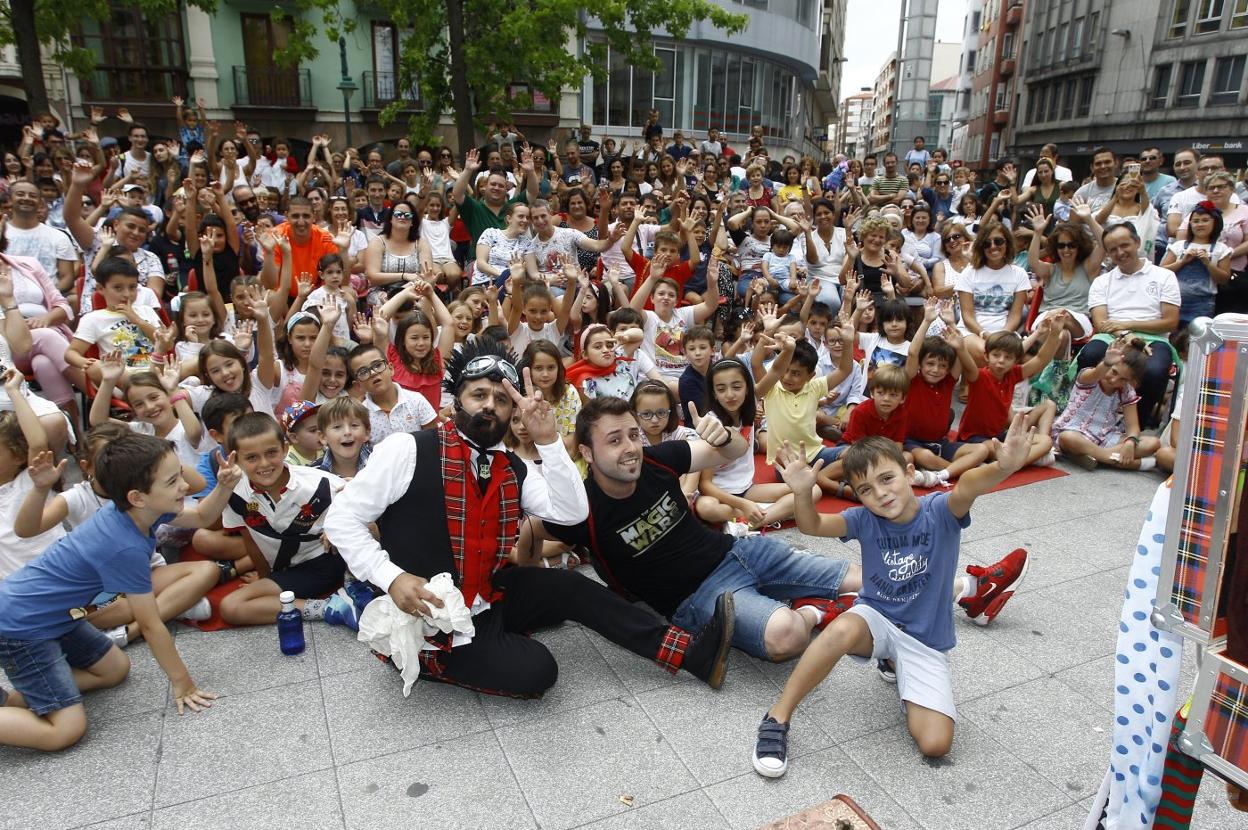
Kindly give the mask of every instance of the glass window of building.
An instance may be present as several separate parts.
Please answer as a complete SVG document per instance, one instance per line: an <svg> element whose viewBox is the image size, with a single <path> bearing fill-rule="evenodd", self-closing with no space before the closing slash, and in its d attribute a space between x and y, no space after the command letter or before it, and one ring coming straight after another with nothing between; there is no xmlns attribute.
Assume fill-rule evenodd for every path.
<svg viewBox="0 0 1248 830"><path fill-rule="evenodd" d="M1248 28L1248 0L1235 0L1231 16L1229 28L1232 29Z"/></svg>
<svg viewBox="0 0 1248 830"><path fill-rule="evenodd" d="M1089 115L1091 106L1094 80L1094 76L1086 76L1080 80L1080 85L1077 116L1081 117L1085 117Z"/></svg>
<svg viewBox="0 0 1248 830"><path fill-rule="evenodd" d="M1206 61L1202 60L1183 63L1180 68L1179 87L1175 103L1175 107L1199 107Z"/></svg>
<svg viewBox="0 0 1248 830"><path fill-rule="evenodd" d="M1180 38L1186 35L1187 31L1187 22L1191 9L1191 0L1173 0L1173 9L1170 26L1167 35L1170 38Z"/></svg>
<svg viewBox="0 0 1248 830"><path fill-rule="evenodd" d="M1243 80L1246 58L1242 55L1218 58L1215 64L1215 69L1210 104L1236 104L1238 100Z"/></svg>
<svg viewBox="0 0 1248 830"><path fill-rule="evenodd" d="M1167 102L1171 83L1173 66L1169 64L1163 64L1155 67L1149 105L1151 109L1160 109L1165 107Z"/></svg>
<svg viewBox="0 0 1248 830"><path fill-rule="evenodd" d="M1198 0L1195 27L1195 34L1213 33L1219 30L1224 9L1224 0Z"/></svg>

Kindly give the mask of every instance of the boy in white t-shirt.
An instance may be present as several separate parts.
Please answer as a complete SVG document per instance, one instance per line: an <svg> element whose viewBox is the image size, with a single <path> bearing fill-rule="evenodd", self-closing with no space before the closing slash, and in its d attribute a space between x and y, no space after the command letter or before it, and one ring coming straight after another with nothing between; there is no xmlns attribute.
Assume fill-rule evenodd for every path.
<svg viewBox="0 0 1248 830"><path fill-rule="evenodd" d="M101 381L101 367L99 363L89 363L85 355L92 346L97 346L101 355L115 351L122 352L128 372L148 368L155 348L154 344L161 321L155 310L149 307L135 305L139 275L138 270L131 261L118 257L110 257L95 271L99 289L106 299L107 308L89 312L82 316L66 355L66 361L85 372L97 387ZM124 374L118 385L124 388L128 383Z"/></svg>
<svg viewBox="0 0 1248 830"><path fill-rule="evenodd" d="M650 265L649 272L630 301L631 307L641 313L644 317L642 350L653 359L663 379L673 385L678 384L681 375L688 364L683 345L684 335L689 327L703 323L717 311L719 302L718 280L707 280L707 288L700 305L677 308L682 287L676 280L663 276L669 267L677 263L679 249L667 241L668 234L660 236L655 256ZM645 303L653 296L654 311L645 309ZM718 249L712 252L712 261L718 261Z"/></svg>
<svg viewBox="0 0 1248 830"><path fill-rule="evenodd" d="M317 468L288 465L285 460L288 449L285 432L271 415L253 412L238 417L231 427L226 443L246 477L235 486L221 518L224 530L239 530L259 578L223 598L220 608L222 619L234 625L273 624L282 607L278 597L284 590L293 592L304 620L323 620L357 629L360 609L342 588L346 567L340 556L323 541L323 520L332 500L345 484L341 478Z"/></svg>
<svg viewBox="0 0 1248 830"><path fill-rule="evenodd" d="M400 386L393 379L393 369L383 352L374 345L364 344L353 349L348 357L348 372L359 384L367 396L363 402L370 415L370 432L374 444L397 432L414 432L435 427L438 415L423 395Z"/></svg>

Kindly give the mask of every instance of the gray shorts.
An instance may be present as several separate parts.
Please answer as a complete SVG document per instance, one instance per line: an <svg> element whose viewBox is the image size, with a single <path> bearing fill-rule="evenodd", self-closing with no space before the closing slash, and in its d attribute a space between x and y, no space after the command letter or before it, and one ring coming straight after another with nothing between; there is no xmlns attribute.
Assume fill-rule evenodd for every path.
<svg viewBox="0 0 1248 830"><path fill-rule="evenodd" d="M846 612L858 615L867 622L874 644L872 655L868 658L853 656L856 661L867 663L875 660L890 659L895 665L898 692L901 699L944 714L957 721L947 654L931 648L900 629L877 610L860 602Z"/></svg>

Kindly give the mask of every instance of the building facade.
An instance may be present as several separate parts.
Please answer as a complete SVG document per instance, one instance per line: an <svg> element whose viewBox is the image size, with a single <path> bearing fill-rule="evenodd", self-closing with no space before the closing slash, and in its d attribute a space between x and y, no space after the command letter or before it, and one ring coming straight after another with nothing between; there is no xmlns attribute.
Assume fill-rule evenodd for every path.
<svg viewBox="0 0 1248 830"><path fill-rule="evenodd" d="M1248 113L1245 109L1245 64L1248 59L1248 0L1152 0L1133 4L1103 0L1078 0L1059 4L1028 3L1025 55L1026 81L1013 148L1024 160L1035 156L1044 142L1058 142L1062 157L1072 161L1076 169L1086 169L1093 148L1103 144L1118 152L1134 154L1146 146L1157 145L1168 156L1187 145L1225 153L1228 166L1241 166L1248 157Z"/></svg>
<svg viewBox="0 0 1248 830"><path fill-rule="evenodd" d="M874 83L871 108L872 112L870 144L868 152L881 155L890 149L897 92L897 56L894 51L883 64Z"/></svg>
<svg viewBox="0 0 1248 830"><path fill-rule="evenodd" d="M303 151L299 137L325 131L342 146L350 124L353 145L392 140L406 133L405 117L382 127L377 116L391 101L403 101L410 112L421 108L418 89L404 89L398 74L403 33L367 0L343 0L339 11L358 25L344 37L347 80L354 89L345 102L339 44L321 39L317 56L292 69L277 66L274 56L301 21L321 28L319 12L309 13L306 21L273 15L273 4L255 0L228 0L210 14L190 5L164 19L153 19L119 0L110 0L111 13L104 25L87 22L74 44L95 53L97 65L89 77L76 78L48 63L49 92L57 115L71 129L81 128L92 105L111 113L124 106L157 137L177 135L171 98L203 99L210 120L242 120L266 136L294 134L297 153ZM829 122L834 121L841 73L846 0L712 0L728 10L750 15L748 29L730 40L708 23L696 23L682 41L656 35L652 44L662 68L651 73L609 55L606 80L563 91L556 101L534 93L529 109L514 113L515 124L524 132L543 139L554 131L591 123L599 135L639 138L648 108L658 108L664 128L699 135L717 126L732 145L742 144L752 125L762 125L771 152L822 155ZM15 122L17 134L27 117L19 76L0 53L0 130L6 118ZM443 118L442 138L453 140L454 130L449 115ZM514 85L515 93L532 92L520 78ZM590 20L587 39L601 37ZM574 51L585 47L574 38L567 45Z"/></svg>
<svg viewBox="0 0 1248 830"><path fill-rule="evenodd" d="M955 155L973 168L985 170L1011 145L1017 103L1018 45L1023 34L1024 0L983 0L967 6L967 47L973 42L974 49L964 47L962 80L959 86L959 110L955 134ZM969 98L963 108L963 92L969 92ZM1032 2L1033 6L1045 5Z"/></svg>
<svg viewBox="0 0 1248 830"><path fill-rule="evenodd" d="M950 130L949 149L951 158L966 159L969 155L969 126L972 119L973 101L973 82L979 47L979 32L982 13L982 0L967 0L963 21L962 46L958 64L953 121Z"/></svg>
<svg viewBox="0 0 1248 830"><path fill-rule="evenodd" d="M858 94L847 97L842 102L839 110L840 114L835 142L832 148L832 153L842 153L851 158L865 158L868 151L872 127L872 108L873 92L871 88L863 88Z"/></svg>

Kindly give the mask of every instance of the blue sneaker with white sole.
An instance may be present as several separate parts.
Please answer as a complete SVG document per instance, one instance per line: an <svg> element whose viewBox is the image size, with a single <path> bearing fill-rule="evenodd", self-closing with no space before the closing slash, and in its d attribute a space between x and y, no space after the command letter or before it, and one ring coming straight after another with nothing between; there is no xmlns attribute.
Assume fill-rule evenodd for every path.
<svg viewBox="0 0 1248 830"><path fill-rule="evenodd" d="M354 631L359 631L359 612L351 596L344 589L340 589L328 598L324 614L324 621L329 624L345 626Z"/></svg>

